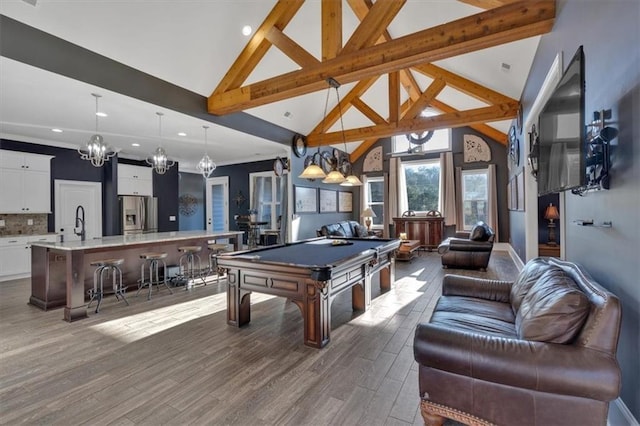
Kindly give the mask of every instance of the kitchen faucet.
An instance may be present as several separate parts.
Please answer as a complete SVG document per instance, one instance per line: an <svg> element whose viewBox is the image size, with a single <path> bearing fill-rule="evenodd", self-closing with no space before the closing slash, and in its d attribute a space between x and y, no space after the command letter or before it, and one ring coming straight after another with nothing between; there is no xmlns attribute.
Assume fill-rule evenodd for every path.
<svg viewBox="0 0 640 426"><path fill-rule="evenodd" d="M76 209L74 234L81 237L81 241L85 241L86 237L85 224L85 213L84 209L82 205L78 205ZM80 226L80 233L76 230ZM81 211L81 217L79 216Z"/></svg>

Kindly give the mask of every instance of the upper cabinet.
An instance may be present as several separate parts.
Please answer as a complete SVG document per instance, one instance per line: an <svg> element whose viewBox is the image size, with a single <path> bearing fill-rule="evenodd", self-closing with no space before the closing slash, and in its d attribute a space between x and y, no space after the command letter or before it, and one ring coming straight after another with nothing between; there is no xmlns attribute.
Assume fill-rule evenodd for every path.
<svg viewBox="0 0 640 426"><path fill-rule="evenodd" d="M50 163L52 156L19 152L15 151L0 150L0 213L51 213L51 188Z"/></svg>
<svg viewBox="0 0 640 426"><path fill-rule="evenodd" d="M149 167L128 165L126 164L118 164L118 195L130 195L153 196L153 184L152 169Z"/></svg>

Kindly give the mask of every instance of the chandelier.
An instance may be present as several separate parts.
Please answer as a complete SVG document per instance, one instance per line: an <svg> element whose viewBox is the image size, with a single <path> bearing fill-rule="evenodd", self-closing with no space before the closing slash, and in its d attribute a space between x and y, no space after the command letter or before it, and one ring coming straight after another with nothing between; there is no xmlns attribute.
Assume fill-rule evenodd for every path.
<svg viewBox="0 0 640 426"><path fill-rule="evenodd" d="M172 167L175 163L175 161L169 160L167 156L165 151L160 144L160 145L149 158L146 159L147 163L150 164L157 174L165 174L168 169ZM157 112L158 117L159 121L159 139L161 144L162 138L162 128L161 126L163 113Z"/></svg>
<svg viewBox="0 0 640 426"><path fill-rule="evenodd" d="M94 96L96 108L95 115L96 119L95 129L96 133L92 135L87 143L85 148L80 147L78 150L81 159L90 161L94 167L102 167L105 161L107 161L117 153L112 150L105 144L102 136L98 132L98 122L99 118L98 99L102 96L95 93L90 94Z"/></svg>
<svg viewBox="0 0 640 426"><path fill-rule="evenodd" d="M196 167L197 167L198 171L202 174L204 178L209 178L211 174L216 168L216 164L211 159L208 155L207 144L207 131L210 126L203 125L205 137L205 154Z"/></svg>

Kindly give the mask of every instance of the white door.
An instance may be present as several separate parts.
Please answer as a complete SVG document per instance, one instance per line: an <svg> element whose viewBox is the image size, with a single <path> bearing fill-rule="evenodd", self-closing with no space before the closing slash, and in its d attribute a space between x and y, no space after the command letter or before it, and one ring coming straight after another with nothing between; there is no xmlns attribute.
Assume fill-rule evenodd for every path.
<svg viewBox="0 0 640 426"><path fill-rule="evenodd" d="M229 230L229 177L217 177L207 179L206 184L206 206L207 230L218 232L225 232Z"/></svg>
<svg viewBox="0 0 640 426"><path fill-rule="evenodd" d="M84 207L84 219L86 239L98 238L102 237L102 186L100 182L91 182L60 180L55 180L54 184L55 206L55 231L63 235L64 241L75 241L80 240L80 236L74 234L74 229L76 226L76 213L78 206Z"/></svg>

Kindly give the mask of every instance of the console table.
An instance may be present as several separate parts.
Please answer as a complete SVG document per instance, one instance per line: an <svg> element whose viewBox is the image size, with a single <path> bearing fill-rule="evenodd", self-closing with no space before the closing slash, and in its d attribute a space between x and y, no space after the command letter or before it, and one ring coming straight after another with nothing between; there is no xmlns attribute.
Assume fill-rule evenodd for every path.
<svg viewBox="0 0 640 426"><path fill-rule="evenodd" d="M407 239L412 240L419 240L421 247L430 250L437 248L443 239L444 231L444 218L440 217L425 217L412 216L408 217L397 217L393 218L395 228L396 236L403 232L407 234Z"/></svg>

